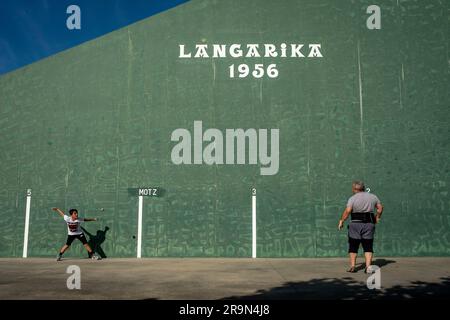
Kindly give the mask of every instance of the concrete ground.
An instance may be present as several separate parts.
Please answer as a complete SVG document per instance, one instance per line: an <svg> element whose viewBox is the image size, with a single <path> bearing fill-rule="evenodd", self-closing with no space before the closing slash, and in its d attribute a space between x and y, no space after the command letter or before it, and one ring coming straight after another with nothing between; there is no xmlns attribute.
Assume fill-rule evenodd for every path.
<svg viewBox="0 0 450 320"><path fill-rule="evenodd" d="M159 258L137 259L106 259L99 261L80 258L67 258L60 262L47 258L0 258L0 299L34 299L115 299L202 300L225 299L267 299L271 300L286 299L405 299L417 298L446 299L450 298L450 258L389 258L376 258L373 263L381 267L380 280L381 288L369 290L367 286L368 275L362 269L355 273L346 273L347 258L287 259L205 258ZM80 267L80 290L69 290L67 286L68 278L73 274L65 273L71 264ZM362 258L358 258L358 263L363 262Z"/></svg>

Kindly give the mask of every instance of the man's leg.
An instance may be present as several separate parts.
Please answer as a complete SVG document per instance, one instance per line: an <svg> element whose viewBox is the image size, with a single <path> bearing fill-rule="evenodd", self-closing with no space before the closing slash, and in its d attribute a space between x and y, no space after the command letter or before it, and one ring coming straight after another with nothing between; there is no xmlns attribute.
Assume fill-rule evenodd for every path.
<svg viewBox="0 0 450 320"><path fill-rule="evenodd" d="M362 244L365 256L366 272L368 267L370 267L372 263L373 253L373 239L362 239Z"/></svg>
<svg viewBox="0 0 450 320"><path fill-rule="evenodd" d="M79 236L78 234L78 238L82 243L85 248L88 252L90 258L92 257L93 253L93 251L89 245L84 234L80 234Z"/></svg>
<svg viewBox="0 0 450 320"><path fill-rule="evenodd" d="M98 257L94 255L94 252L91 247L88 243L84 234L80 234L79 237L79 239L82 243L85 248L88 252L89 258L95 258L96 260L100 259Z"/></svg>
<svg viewBox="0 0 450 320"><path fill-rule="evenodd" d="M368 268L372 263L373 252L365 252L365 260L366 268Z"/></svg>
<svg viewBox="0 0 450 320"><path fill-rule="evenodd" d="M355 268L357 255L361 240L349 237L348 241L349 243L349 251L348 249L350 261L350 269L347 271L350 272L356 272Z"/></svg>
<svg viewBox="0 0 450 320"><path fill-rule="evenodd" d="M64 252L70 248L70 245L65 244L60 250L60 253L58 254L63 255L64 253Z"/></svg>
<svg viewBox="0 0 450 320"><path fill-rule="evenodd" d="M375 225L372 223L365 223L362 232L362 239L361 241L365 255L366 273L369 269L368 268L370 267L372 263L373 253L373 245L374 239Z"/></svg>
<svg viewBox="0 0 450 320"><path fill-rule="evenodd" d="M85 243L87 244L84 244L84 246L88 252L89 253L89 257L92 257L93 253L94 253L89 245L90 244Z"/></svg>
<svg viewBox="0 0 450 320"><path fill-rule="evenodd" d="M351 268L355 268L356 263L357 253L351 252L349 253L350 261L350 266Z"/></svg>
<svg viewBox="0 0 450 320"><path fill-rule="evenodd" d="M57 261L61 261L62 260L62 256L66 250L67 251L70 247L70 245L72 241L71 240L69 236L68 239L66 243L60 250L58 254L56 259Z"/></svg>

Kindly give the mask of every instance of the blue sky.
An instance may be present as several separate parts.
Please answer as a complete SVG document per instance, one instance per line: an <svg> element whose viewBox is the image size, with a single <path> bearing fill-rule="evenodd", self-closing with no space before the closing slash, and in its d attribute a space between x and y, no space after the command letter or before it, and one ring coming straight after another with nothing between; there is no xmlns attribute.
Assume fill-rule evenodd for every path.
<svg viewBox="0 0 450 320"><path fill-rule="evenodd" d="M188 1L189 0L0 0L0 75L16 69L105 34ZM65 12L70 5L77 5L81 11L81 30L69 30L65 24L70 15Z"/></svg>

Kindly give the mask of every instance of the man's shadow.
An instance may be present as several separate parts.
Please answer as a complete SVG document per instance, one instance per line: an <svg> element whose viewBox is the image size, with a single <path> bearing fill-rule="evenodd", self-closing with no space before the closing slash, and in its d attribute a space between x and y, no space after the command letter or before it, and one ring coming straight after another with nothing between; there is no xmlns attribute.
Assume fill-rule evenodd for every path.
<svg viewBox="0 0 450 320"><path fill-rule="evenodd" d="M93 252L98 254L102 257L100 258L105 258L107 257L101 246L101 245L106 239L106 233L109 229L110 228L106 225L104 230L97 230L96 236L88 232L85 228L81 227L81 229L89 236L89 240L88 243L91 248Z"/></svg>
<svg viewBox="0 0 450 320"><path fill-rule="evenodd" d="M376 259L372 261L372 265L375 265L381 268L382 267L384 266L392 263L396 263L396 261L394 260L389 260L377 258L378 259ZM355 269L357 271L366 269L365 268L365 262L361 262Z"/></svg>

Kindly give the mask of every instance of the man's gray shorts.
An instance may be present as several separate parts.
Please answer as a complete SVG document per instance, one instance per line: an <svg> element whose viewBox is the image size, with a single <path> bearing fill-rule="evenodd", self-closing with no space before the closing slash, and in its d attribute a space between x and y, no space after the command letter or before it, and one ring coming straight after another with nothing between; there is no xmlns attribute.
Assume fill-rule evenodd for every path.
<svg viewBox="0 0 450 320"><path fill-rule="evenodd" d="M376 224L370 223L352 222L349 224L348 231L348 236L353 239L374 239L375 225Z"/></svg>

